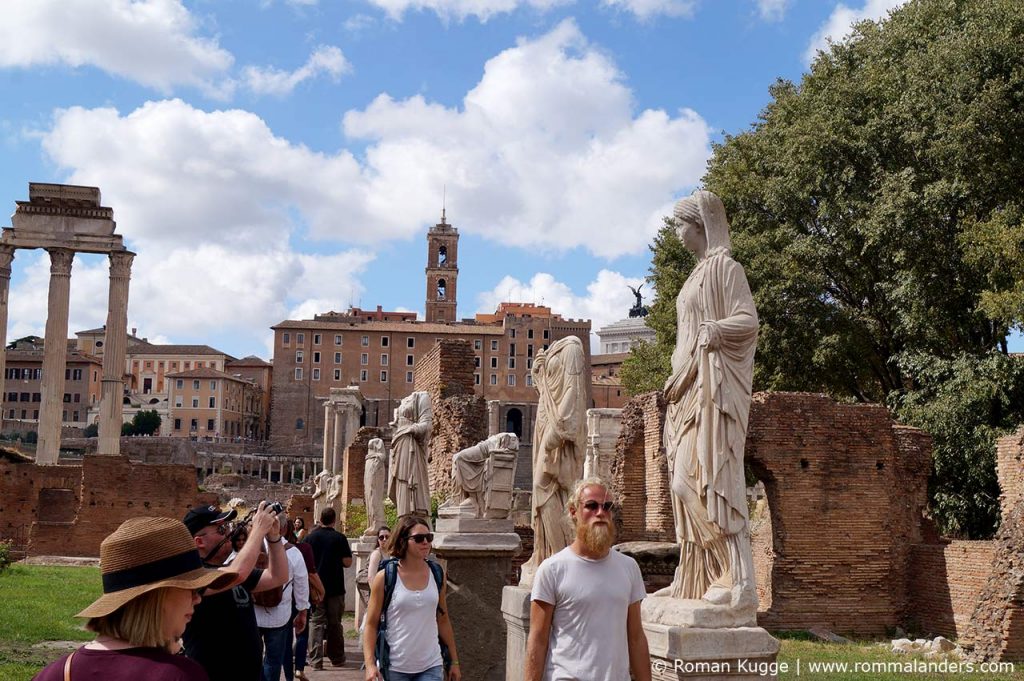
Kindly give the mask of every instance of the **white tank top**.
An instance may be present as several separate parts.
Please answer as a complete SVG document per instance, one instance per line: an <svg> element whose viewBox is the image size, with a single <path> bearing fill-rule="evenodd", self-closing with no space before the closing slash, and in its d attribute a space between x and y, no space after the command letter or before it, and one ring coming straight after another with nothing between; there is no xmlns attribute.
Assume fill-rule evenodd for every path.
<svg viewBox="0 0 1024 681"><path fill-rule="evenodd" d="M443 664L438 641L437 610L439 595L433 574L428 571L428 584L423 590L415 591L407 589L399 575L386 614L387 620L386 638L390 648L390 670L413 675Z"/></svg>

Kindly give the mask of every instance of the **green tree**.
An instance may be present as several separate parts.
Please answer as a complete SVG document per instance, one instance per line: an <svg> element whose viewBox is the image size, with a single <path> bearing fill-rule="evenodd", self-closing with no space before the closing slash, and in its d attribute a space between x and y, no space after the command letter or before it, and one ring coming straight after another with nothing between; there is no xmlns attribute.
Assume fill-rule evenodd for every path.
<svg viewBox="0 0 1024 681"><path fill-rule="evenodd" d="M725 201L733 230L734 255L746 268L762 325L755 368L755 390L824 390L840 400L887 402L901 420L927 429L934 437L933 511L943 531L966 536L988 536L998 524L993 439L1022 422L1021 379L1019 361L1006 356L1006 335L1024 321L1024 199L1024 105L1024 4L1011 0L913 0L882 22L862 22L851 37L819 55L799 84L779 80L770 90L771 100L752 128L716 144L704 182ZM651 279L657 285L656 349L638 351L629 363L638 369L646 354L664 357L672 342L663 328L688 265L664 229L655 240ZM630 384L643 385L641 377L630 376Z"/></svg>
<svg viewBox="0 0 1024 681"><path fill-rule="evenodd" d="M161 418L155 410L140 410L134 416L132 422L132 434L139 435L153 435L158 433L161 423Z"/></svg>
<svg viewBox="0 0 1024 681"><path fill-rule="evenodd" d="M84 437L89 438L98 437L98 424L94 423L90 423L84 430Z"/></svg>

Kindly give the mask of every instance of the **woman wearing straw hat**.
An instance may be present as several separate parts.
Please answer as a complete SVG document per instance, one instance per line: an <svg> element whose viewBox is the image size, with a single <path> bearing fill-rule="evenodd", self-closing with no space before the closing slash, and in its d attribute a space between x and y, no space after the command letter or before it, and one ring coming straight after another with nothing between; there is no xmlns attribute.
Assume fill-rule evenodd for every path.
<svg viewBox="0 0 1024 681"><path fill-rule="evenodd" d="M88 619L86 627L97 634L94 641L49 665L35 677L35 681L71 681L75 679L103 678L107 681L126 681L143 678L149 681L207 681L207 674L199 664L183 656L173 654L180 646L178 641L204 588L223 588L235 578L232 574L204 567L191 534L181 521L168 518L139 517L128 520L100 544L103 595L76 616Z"/></svg>

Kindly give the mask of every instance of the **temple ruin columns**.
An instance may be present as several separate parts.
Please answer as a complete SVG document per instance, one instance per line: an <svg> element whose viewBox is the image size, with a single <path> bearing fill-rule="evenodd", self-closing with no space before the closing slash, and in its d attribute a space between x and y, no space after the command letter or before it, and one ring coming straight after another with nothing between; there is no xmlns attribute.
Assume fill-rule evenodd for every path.
<svg viewBox="0 0 1024 681"><path fill-rule="evenodd" d="M127 341L127 316L129 285L134 254L127 251L110 253L108 313L104 343L105 347L102 368L103 372L97 454L118 456L121 436L125 364Z"/></svg>
<svg viewBox="0 0 1024 681"><path fill-rule="evenodd" d="M61 434L63 401L67 352L67 339L69 319L70 279L74 251L62 248L48 249L51 262L41 384L41 402L36 463L43 465L55 465L58 461Z"/></svg>
<svg viewBox="0 0 1024 681"><path fill-rule="evenodd" d="M332 473L334 472L333 463L333 445L334 435L332 413L333 411L331 402L325 402L324 407L323 457L322 469Z"/></svg>
<svg viewBox="0 0 1024 681"><path fill-rule="evenodd" d="M335 405L334 412L332 440L333 449L332 456L332 467L331 469L334 474L341 474L343 471L343 457L344 449L347 445L347 434L343 430L343 421L345 416L340 408Z"/></svg>
<svg viewBox="0 0 1024 681"><path fill-rule="evenodd" d="M0 395L4 394L6 371L6 349L9 291L12 262L14 258L14 248L4 245L0 245ZM0 408L0 430L2 430L3 418L3 412Z"/></svg>

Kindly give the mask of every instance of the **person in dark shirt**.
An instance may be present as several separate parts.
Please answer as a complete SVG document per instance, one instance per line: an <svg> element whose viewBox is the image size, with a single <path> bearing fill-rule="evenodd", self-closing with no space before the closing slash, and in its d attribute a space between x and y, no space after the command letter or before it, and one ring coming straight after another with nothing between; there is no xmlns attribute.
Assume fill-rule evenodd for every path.
<svg viewBox="0 0 1024 681"><path fill-rule="evenodd" d="M168 518L134 518L125 522L101 543L100 560L104 594L77 616L88 618L86 628L97 633L94 641L50 664L35 677L35 681L61 681L66 678L118 681L207 681L208 675L197 662L172 654L180 648L179 639L200 600L201 589L229 584L233 576L204 567L188 530L180 521Z"/></svg>
<svg viewBox="0 0 1024 681"><path fill-rule="evenodd" d="M227 563L233 549L226 523L235 517L236 511L222 512L215 506L197 507L188 512L184 520L206 564L234 576L229 587L207 595L195 611L183 637L185 653L205 669L211 681L259 681L262 669L262 644L256 621L252 593L284 585L289 575L276 513L263 501L254 516L249 531L249 540L231 562ZM266 537L269 562L267 570L253 569Z"/></svg>
<svg viewBox="0 0 1024 681"><path fill-rule="evenodd" d="M324 647L323 642L326 636L326 655L336 667L345 664L344 640L341 619L344 606L344 569L352 565L352 553L346 537L334 529L337 513L329 506L320 513L320 525L307 536L306 541L313 549L317 572L324 586L325 594L323 601L313 607L312 623L310 635L309 661L312 667L318 670L323 668Z"/></svg>

